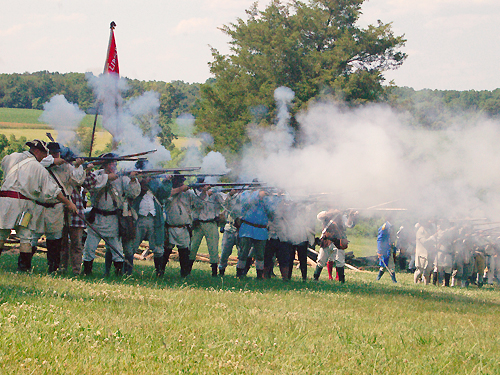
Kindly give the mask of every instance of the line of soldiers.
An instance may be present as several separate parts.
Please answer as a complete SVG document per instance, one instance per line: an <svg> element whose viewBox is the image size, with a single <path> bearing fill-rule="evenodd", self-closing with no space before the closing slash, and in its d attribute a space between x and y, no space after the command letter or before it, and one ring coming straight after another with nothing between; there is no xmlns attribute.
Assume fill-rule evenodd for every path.
<svg viewBox="0 0 500 375"><path fill-rule="evenodd" d="M408 227L401 227L396 236L398 245L391 250L399 249L400 265L401 270L407 269L414 273L414 282L419 283L449 286L457 286L466 287L472 284L482 287L486 281L490 285L496 281L500 285L500 237L494 236L491 231L474 229L474 225L469 223L465 225L455 224L446 219L436 220L422 220L415 225L415 231L410 231Z"/></svg>
<svg viewBox="0 0 500 375"><path fill-rule="evenodd" d="M153 252L156 275L163 275L173 249L178 248L181 278L190 275L202 238L206 239L213 276L224 275L228 259L235 245L238 250L237 277L244 277L253 261L259 278L271 277L276 259L283 279L290 280L294 258L297 253L302 279L307 279L307 252L315 243L316 216L310 205L289 200L283 192L271 192L265 188L232 190L228 194L215 190L201 179L194 188L185 184L186 178L177 172L165 178L138 177L136 172L121 174L117 172L117 156L111 153L102 155L103 161L95 171L92 164L83 169L83 159L76 159L72 164L61 159L61 147L57 142L27 141L28 151L8 155L1 161L5 177L0 193L0 250L13 229L20 239L19 271L31 270L31 259L39 238L45 234L47 241L47 259L49 272L71 268L74 274L79 274L83 262L83 273L87 275L92 273L97 246L102 239L106 245L105 275L114 267L116 274L132 274L135 254L143 240L149 240L149 249ZM337 271L342 274L340 281L344 282L343 269L345 260L342 254L347 243L343 215L340 211L323 211L318 217L324 226L321 249L315 275L317 280L327 261L331 278L331 264L337 262ZM85 219L81 190L89 192L92 208ZM223 233L221 257L219 257L219 231ZM82 240L85 226L87 235L84 246ZM145 165L135 164L140 169Z"/></svg>
<svg viewBox="0 0 500 375"><path fill-rule="evenodd" d="M114 267L116 274L132 274L135 254L144 240L149 240L149 249L153 252L156 275L162 276L174 248L178 249L181 278L191 273L202 239L206 239L213 276L224 275L229 257L236 245L238 253L236 277L244 277L254 262L258 278L271 278L276 260L283 280L291 279L294 259L298 257L302 279L307 280L308 256L316 243L320 246L314 276L317 281L326 265L331 280L334 265L337 281L345 282L345 251L347 244L346 228L355 226L358 212L333 210L316 213L314 205L293 201L283 192L261 187L234 189L226 193L215 189L201 177L194 186L187 185L185 176L177 172L165 178L139 177L137 172L122 174L117 172L117 154L105 154L100 168L93 171L93 164L83 169L83 160L78 158L71 164L60 158L61 148L58 143L35 140L26 143L30 151L8 155L2 161L4 179L0 194L0 251L13 228L20 239L19 271L31 270L31 260L39 237L46 235L48 273L71 268L74 274L80 274L82 262L84 274L91 274L98 244L103 239L106 245L105 275ZM466 287L471 281L482 287L486 268L487 282L491 284L500 274L500 246L497 239L485 232L474 231L472 226L452 226L446 219L438 222L420 221L414 234L402 227L397 234L400 261L410 257L415 282L429 283L433 274L435 284L440 278L446 286L461 285ZM395 283L394 230L389 220L379 228L378 255L380 268L377 281L387 270ZM92 209L85 220L81 189L89 192ZM315 238L317 222L322 224L321 238ZM219 232L223 233L221 253L219 257ZM87 225L87 237L84 246L81 238ZM145 168L144 163L137 162L136 169Z"/></svg>

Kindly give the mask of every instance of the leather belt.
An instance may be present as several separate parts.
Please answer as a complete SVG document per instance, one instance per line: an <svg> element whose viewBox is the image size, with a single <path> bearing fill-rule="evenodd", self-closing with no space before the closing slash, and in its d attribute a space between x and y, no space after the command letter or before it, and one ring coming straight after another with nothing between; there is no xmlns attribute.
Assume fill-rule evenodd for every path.
<svg viewBox="0 0 500 375"><path fill-rule="evenodd" d="M242 222L249 225L257 228L266 229L267 227L267 225L264 225L252 223L243 219L241 219Z"/></svg>
<svg viewBox="0 0 500 375"><path fill-rule="evenodd" d="M19 193L20 192L10 191L0 191L0 197L5 197L21 199L28 200L32 200Z"/></svg>
<svg viewBox="0 0 500 375"><path fill-rule="evenodd" d="M95 207L95 212L103 216L109 216L116 215L118 214L120 210L116 209L116 210L109 211L107 210L103 210L96 208Z"/></svg>

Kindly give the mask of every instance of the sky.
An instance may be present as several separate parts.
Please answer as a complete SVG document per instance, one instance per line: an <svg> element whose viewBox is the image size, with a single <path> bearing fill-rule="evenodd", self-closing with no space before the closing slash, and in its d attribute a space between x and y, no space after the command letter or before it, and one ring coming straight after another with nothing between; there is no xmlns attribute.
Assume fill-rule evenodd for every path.
<svg viewBox="0 0 500 375"><path fill-rule="evenodd" d="M112 20L117 24L115 34L121 75L132 79L166 81L180 80L189 83L202 82L211 77L208 64L212 61L210 46L224 53L229 53L228 38L218 28L239 18L246 19L245 11L255 1L251 0L190 0L176 1L154 0L16 0L0 0L3 6L0 15L0 73L20 73L46 70L50 72L92 72L99 75L103 70L109 36L109 25ZM407 42L403 50L409 55L401 68L384 74L388 82L392 80L396 85L411 87L417 90L425 88L447 90L493 90L500 87L500 0L369 0L363 4L360 25L375 24L379 19L385 23L391 22L396 35L405 35ZM260 8L265 7L270 1L259 1Z"/></svg>

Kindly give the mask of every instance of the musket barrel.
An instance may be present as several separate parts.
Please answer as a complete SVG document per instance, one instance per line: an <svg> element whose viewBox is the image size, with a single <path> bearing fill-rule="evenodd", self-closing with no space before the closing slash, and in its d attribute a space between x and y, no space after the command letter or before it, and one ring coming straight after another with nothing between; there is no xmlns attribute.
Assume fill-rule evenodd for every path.
<svg viewBox="0 0 500 375"><path fill-rule="evenodd" d="M252 182L250 183L246 183L236 182L230 183L221 182L217 183L194 183L189 185L190 187L194 187L215 186L224 186L243 187L247 187L245 186L252 187L263 187L261 183Z"/></svg>

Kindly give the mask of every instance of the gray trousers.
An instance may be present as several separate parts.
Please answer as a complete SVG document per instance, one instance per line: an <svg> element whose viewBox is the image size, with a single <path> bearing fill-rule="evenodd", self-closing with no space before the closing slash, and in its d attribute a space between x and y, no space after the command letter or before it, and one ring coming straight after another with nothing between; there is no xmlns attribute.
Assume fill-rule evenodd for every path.
<svg viewBox="0 0 500 375"><path fill-rule="evenodd" d="M131 242L130 246L124 246L124 252L126 256L133 256L138 249L142 242L146 239L149 241L149 248L154 254L155 258L163 256L164 251L163 244L156 244L155 241L155 225L154 227L155 219L153 216L144 216L140 215L136 223L136 236L134 240L129 242Z"/></svg>
<svg viewBox="0 0 500 375"><path fill-rule="evenodd" d="M239 240L237 231L233 232L225 230L223 234L221 248L221 253L219 263L219 269L225 269L227 266L229 256L232 254L233 248L235 245L239 250Z"/></svg>
<svg viewBox="0 0 500 375"><path fill-rule="evenodd" d="M205 236L208 249L211 264L217 264L219 260L218 250L219 234L217 223L214 221L208 222L200 222L198 227L194 228L192 233L190 253L190 259L195 260L202 240Z"/></svg>
<svg viewBox="0 0 500 375"><path fill-rule="evenodd" d="M92 229L89 229L84 247L83 256L83 261L93 261L95 258L95 253L98 245L101 239ZM106 249L111 252L113 262L123 262L123 251L121 239L117 236L118 237L105 237L106 241L112 245L118 252L111 250L106 244Z"/></svg>
<svg viewBox="0 0 500 375"><path fill-rule="evenodd" d="M240 244L240 248L238 252L238 259L237 268L241 269L245 268L247 259L252 248L252 246L254 251L255 265L257 270L264 270L264 253L267 240L260 240L254 239L247 237L239 237Z"/></svg>

